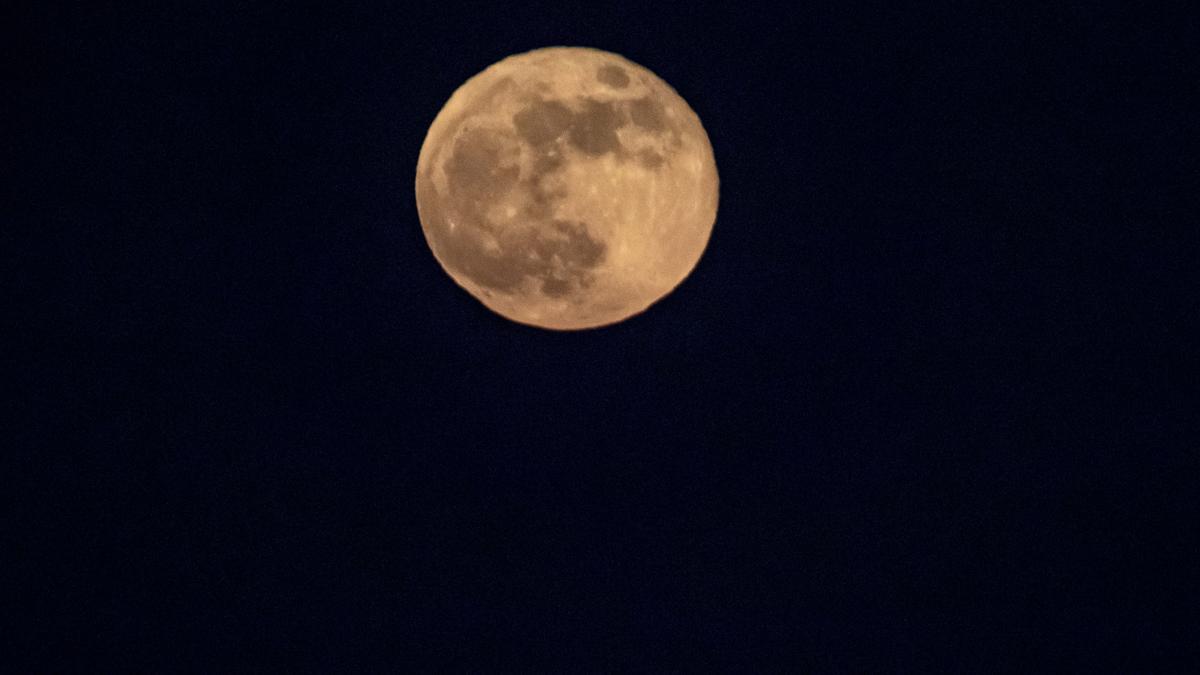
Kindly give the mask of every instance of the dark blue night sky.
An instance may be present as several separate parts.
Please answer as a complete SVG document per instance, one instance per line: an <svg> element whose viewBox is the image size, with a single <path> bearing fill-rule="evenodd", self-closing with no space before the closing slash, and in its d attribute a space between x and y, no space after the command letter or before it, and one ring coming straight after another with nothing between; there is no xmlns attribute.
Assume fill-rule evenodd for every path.
<svg viewBox="0 0 1200 675"><path fill-rule="evenodd" d="M1181 323L1196 315L1195 286L1171 278L1194 268L1196 233L1168 234L1188 213L1183 135L1195 122L1173 98L1195 80L1196 20L1117 8L762 6L747 4L409 5L166 3L143 6L10 9L6 155L19 157L4 204L4 291L20 310L5 313L8 426L0 547L9 557L0 658L14 672L426 671L1187 671L1196 665L1195 456L1196 362ZM721 175L720 211L702 262L678 290L635 319L600 330L559 334L512 323L486 310L447 279L422 236L413 191L417 155L430 122L462 81L504 56L548 45L598 46L647 66L678 90L705 123Z"/></svg>

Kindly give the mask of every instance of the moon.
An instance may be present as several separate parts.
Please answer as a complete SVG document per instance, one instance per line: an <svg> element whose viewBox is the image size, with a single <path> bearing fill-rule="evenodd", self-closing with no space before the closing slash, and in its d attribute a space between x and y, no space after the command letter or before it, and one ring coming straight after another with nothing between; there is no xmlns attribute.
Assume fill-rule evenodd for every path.
<svg viewBox="0 0 1200 675"><path fill-rule="evenodd" d="M698 116L673 88L649 70L617 54L591 48L548 47L506 57L469 79L453 93L430 126L419 154L415 187L419 220L434 257L457 284L493 311L516 322L556 330L576 330L609 325L639 314L676 288L694 269L710 239L718 204L718 178L712 146Z"/></svg>

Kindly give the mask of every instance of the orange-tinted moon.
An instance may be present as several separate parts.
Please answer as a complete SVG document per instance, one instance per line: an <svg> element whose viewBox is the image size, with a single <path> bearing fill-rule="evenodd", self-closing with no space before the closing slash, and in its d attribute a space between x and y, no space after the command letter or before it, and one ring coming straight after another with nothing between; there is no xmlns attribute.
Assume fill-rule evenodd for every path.
<svg viewBox="0 0 1200 675"><path fill-rule="evenodd" d="M510 56L486 68L455 91L431 125L420 152L416 180L417 207L426 238L438 262L457 283L494 312L518 322L561 331L613 324L641 312L676 288L697 264L710 238L718 205L718 178L712 147L699 118L675 90L647 69L619 55L590 48L552 47Z"/></svg>

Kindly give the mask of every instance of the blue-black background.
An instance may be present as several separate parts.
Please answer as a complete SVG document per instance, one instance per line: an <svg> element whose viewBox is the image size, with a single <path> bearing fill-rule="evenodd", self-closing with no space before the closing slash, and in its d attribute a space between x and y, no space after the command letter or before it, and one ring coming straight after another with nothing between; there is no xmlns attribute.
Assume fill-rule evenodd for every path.
<svg viewBox="0 0 1200 675"><path fill-rule="evenodd" d="M390 669L423 664L450 670L764 670L787 665L834 670L1148 669L1182 667L1195 656L1195 457L1188 430L1198 399L1182 323L1197 310L1166 299L1193 287L1172 279L1195 265L1194 212L1177 206L1196 177L1181 149L1191 118L1174 96L1196 82L1196 21L1166 11L1110 8L908 7L611 4L526 5L154 3L106 7L6 9L10 176L3 286L22 309L6 313L9 412L5 536L14 562L6 587L8 660L49 670ZM503 56L548 45L592 46L620 53L658 73L692 105L710 133L722 182L718 219L706 254L682 287L641 316L602 330L555 334L511 323L483 309L442 272L422 237L412 190L425 130L456 86Z"/></svg>

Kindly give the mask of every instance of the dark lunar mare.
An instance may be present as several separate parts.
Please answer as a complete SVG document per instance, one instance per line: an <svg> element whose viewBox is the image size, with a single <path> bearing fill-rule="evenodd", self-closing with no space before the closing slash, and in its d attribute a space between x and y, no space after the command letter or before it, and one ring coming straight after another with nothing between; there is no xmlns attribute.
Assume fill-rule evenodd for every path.
<svg viewBox="0 0 1200 675"><path fill-rule="evenodd" d="M572 126L573 113L567 106L558 101L537 100L524 108L514 115L513 122L519 136L537 149L553 142Z"/></svg>
<svg viewBox="0 0 1200 675"><path fill-rule="evenodd" d="M501 197L516 184L520 171L518 166L502 164L501 154L505 147L505 139L494 132L483 129L471 129L456 140L453 153L444 167L457 196L477 203Z"/></svg>
<svg viewBox="0 0 1200 675"><path fill-rule="evenodd" d="M607 64L600 67L597 71L597 80L604 84L617 89L626 88L630 82L630 79L624 69L618 66L610 64Z"/></svg>
<svg viewBox="0 0 1200 675"><path fill-rule="evenodd" d="M541 292L550 297L565 297L591 283L592 270L604 260L606 245L591 236L586 223L560 220L548 221L553 201L563 198L566 193L546 191L540 184L542 176L561 167L563 158L554 151L557 138L575 129L580 117L563 115L570 110L560 103L542 101L519 112L513 121L518 135L539 153L534 162L535 175L519 184L519 166L505 164L502 157L506 145L518 140L496 130L472 129L460 135L445 166L449 189L444 200L433 188L431 170L418 187L420 202L430 206L430 222L438 224L430 239L439 258L451 269L490 290L514 292L527 277L539 281ZM514 189L529 189L532 205L523 215L538 221L529 228L498 228L485 216L488 204ZM488 234L499 243L499 250L487 248ZM603 113L593 113L592 122L603 121ZM449 228L448 219L457 223L456 229ZM584 134L602 127L592 126Z"/></svg>
<svg viewBox="0 0 1200 675"><path fill-rule="evenodd" d="M589 155L601 155L607 152L616 151L621 147L616 131L621 126L622 120L613 104L601 102L590 98L583 98L583 111L577 113L570 129L569 138L572 145Z"/></svg>
<svg viewBox="0 0 1200 675"><path fill-rule="evenodd" d="M650 131L660 132L666 128L665 112L661 104L653 98L646 97L630 101L629 106L629 113L631 121L636 125Z"/></svg>

